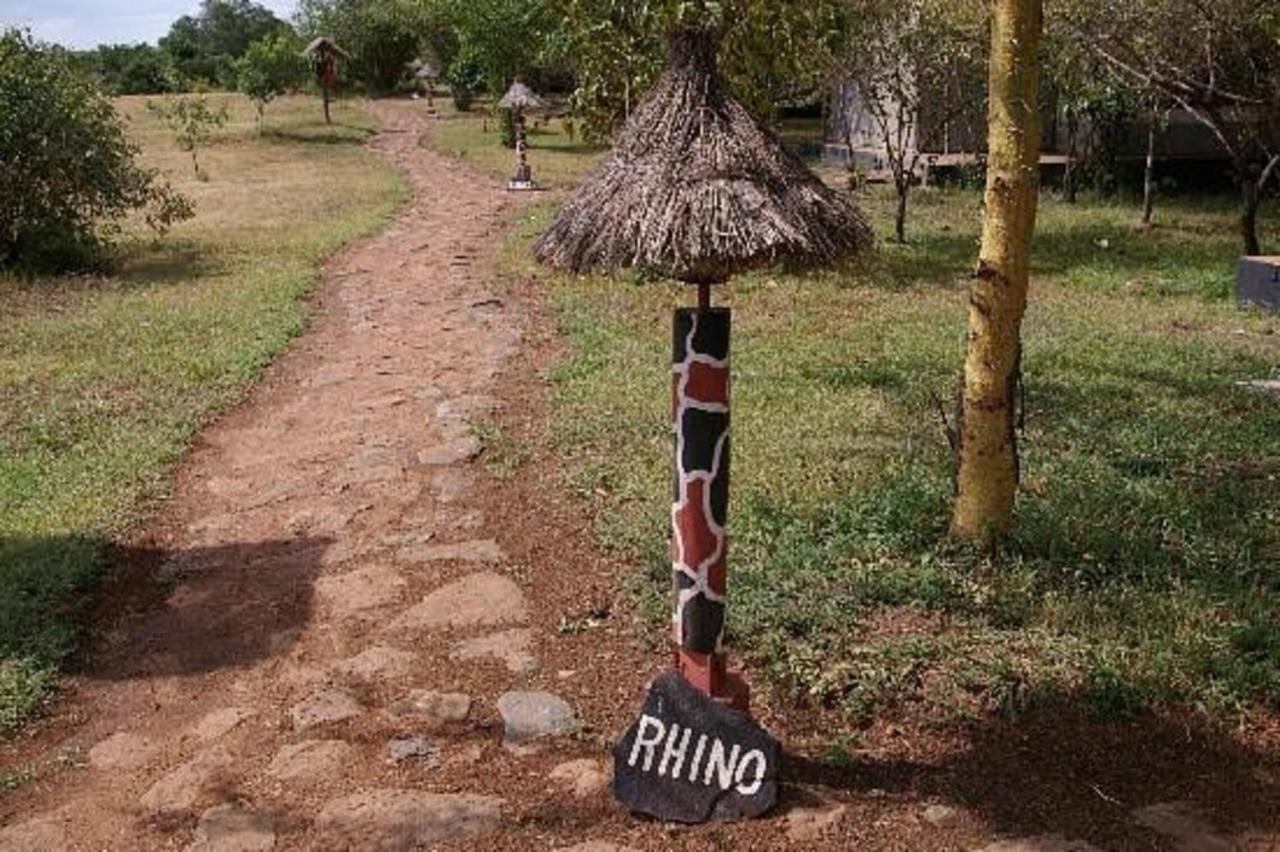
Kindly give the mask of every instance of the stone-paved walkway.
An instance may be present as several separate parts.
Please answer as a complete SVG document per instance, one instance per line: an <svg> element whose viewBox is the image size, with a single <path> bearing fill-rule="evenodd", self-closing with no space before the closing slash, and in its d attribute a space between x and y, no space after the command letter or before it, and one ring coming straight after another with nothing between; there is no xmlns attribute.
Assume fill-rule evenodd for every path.
<svg viewBox="0 0 1280 852"><path fill-rule="evenodd" d="M45 809L39 813L8 813L0 849L131 849L252 850L278 847L400 849L491 832L503 817L502 796L419 790L422 774L477 763L483 745L467 742L468 720L497 712L506 723L505 746L517 754L573 727L574 709L555 695L534 690L475 693L439 685L471 681L456 670L498 666L514 677L538 668L525 592L506 569L501 537L469 499L475 478L469 462L481 450L473 426L494 409L493 382L520 345L520 322L487 287L483 261L501 239L510 197L496 185L420 146L425 119L406 104L374 105L385 130L372 143L411 180L414 199L386 231L345 251L327 267L321 321L275 369L247 404L208 431L182 471L166 520L164 573L174 583L165 606L119 628L107 675L81 683L79 702L94 709L68 744L88 754L87 771L61 774L24 797ZM588 759L559 768L563 781L597 793L605 780L600 767Z"/></svg>

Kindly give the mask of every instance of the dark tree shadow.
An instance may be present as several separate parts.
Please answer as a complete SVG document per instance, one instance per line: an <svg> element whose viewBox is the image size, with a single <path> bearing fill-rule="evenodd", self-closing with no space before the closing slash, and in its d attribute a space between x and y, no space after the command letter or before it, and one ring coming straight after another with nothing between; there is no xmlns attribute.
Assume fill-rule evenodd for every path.
<svg viewBox="0 0 1280 852"><path fill-rule="evenodd" d="M1088 717L1079 696L1061 695L1045 701L1015 719L990 718L968 732L964 749L935 763L864 758L848 768L838 768L808 758L789 756L782 767L785 782L867 795L874 791L921 800L936 799L971 811L999 834L1025 836L1054 833L1089 841L1103 849L1150 848L1153 836L1134 821L1132 811L1149 805L1177 801L1187 803L1220 830L1232 834L1280 832L1280 776L1272 754L1252 749L1188 714L1145 714L1126 721L1103 721ZM803 804L804 793L792 804Z"/></svg>
<svg viewBox="0 0 1280 852"><path fill-rule="evenodd" d="M369 137L376 135L377 131L366 127L340 123L322 128L310 130L264 127L261 136L263 140L270 142L293 144L362 146Z"/></svg>
<svg viewBox="0 0 1280 852"><path fill-rule="evenodd" d="M174 550L158 547L108 545L105 550L107 574L85 621L94 629L124 637L110 645L93 642L71 662L70 670L107 679L127 679L174 675L190 675L246 666L286 650L296 630L309 621L315 605L314 581L322 569L322 558L333 541L325 538L299 538Z"/></svg>

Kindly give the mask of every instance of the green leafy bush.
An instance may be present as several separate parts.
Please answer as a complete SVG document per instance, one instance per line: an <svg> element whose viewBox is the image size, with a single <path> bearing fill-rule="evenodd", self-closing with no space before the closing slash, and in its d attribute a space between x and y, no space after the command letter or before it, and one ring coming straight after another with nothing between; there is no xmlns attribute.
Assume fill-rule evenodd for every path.
<svg viewBox="0 0 1280 852"><path fill-rule="evenodd" d="M208 141L214 130L225 124L230 119L225 103L214 109L205 95L188 95L157 102L147 101L146 108L160 118L174 134L175 141L181 149L191 154L195 176L201 180L207 180L207 174L202 171L198 158L198 149Z"/></svg>
<svg viewBox="0 0 1280 852"><path fill-rule="evenodd" d="M159 233L193 213L189 202L137 161L138 148L128 140L112 103L89 77L75 70L68 54L62 49L37 43L26 32L10 29L0 35L0 147L0 268L18 268L31 272L58 271L95 266L101 262L104 250L119 233L121 220L132 211L141 210L148 225Z"/></svg>
<svg viewBox="0 0 1280 852"><path fill-rule="evenodd" d="M301 54L302 46L299 39L289 34L281 34L274 37L260 40L251 44L244 55L235 62L239 90L254 100L258 115L258 128L261 133L264 112L267 104L279 96L298 89L305 85L308 77L308 62Z"/></svg>
<svg viewBox="0 0 1280 852"><path fill-rule="evenodd" d="M484 71L471 52L463 49L448 68L447 77L455 107L458 111L468 112L473 105L476 94L484 88L485 82Z"/></svg>

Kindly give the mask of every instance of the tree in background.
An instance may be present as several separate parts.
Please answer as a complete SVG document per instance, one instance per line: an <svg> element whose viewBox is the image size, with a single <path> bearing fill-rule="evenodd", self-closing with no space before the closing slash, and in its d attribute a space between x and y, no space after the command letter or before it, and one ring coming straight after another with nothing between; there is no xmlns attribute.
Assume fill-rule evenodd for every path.
<svg viewBox="0 0 1280 852"><path fill-rule="evenodd" d="M780 104L812 102L822 89L830 57L846 44L845 11L839 0L814 0L808 3L778 3L771 0L632 0L548 0L559 24L551 36L547 56L567 65L575 77L573 104L582 121L584 135L596 139L606 138L626 117L665 65L662 36L673 24L697 22L723 31L719 66L737 97L765 120L774 117Z"/></svg>
<svg viewBox="0 0 1280 852"><path fill-rule="evenodd" d="M993 0L989 73L988 169L981 251L969 301L967 352L956 435L958 462L952 532L989 552L1011 525L1020 467L1016 431L1016 399L1021 377L1021 325L1027 301L1031 244L1037 212L1041 134L1038 53L1043 24L1042 0Z"/></svg>
<svg viewBox="0 0 1280 852"><path fill-rule="evenodd" d="M896 194L895 236L904 243L909 192L916 181L924 151L939 151L950 126L961 118L981 111L984 92L978 84L984 53L981 34L986 20L981 9L973 4L959 4L945 0L849 0L847 33L843 50L836 55L835 70L851 84L861 108L869 115L885 152Z"/></svg>
<svg viewBox="0 0 1280 852"><path fill-rule="evenodd" d="M639 99L665 68L665 56L659 30L659 4L642 0L554 0L553 5L561 21L550 42L551 53L573 69L577 83L571 98L572 111L579 117L588 141L604 141L615 127L625 122Z"/></svg>
<svg viewBox="0 0 1280 852"><path fill-rule="evenodd" d="M451 84L461 81L467 89L482 81L484 90L493 97L500 96L516 77L527 77L536 82L539 76L536 72L551 59L547 47L553 43L558 23L548 0L427 0L427 18L433 22L433 30L442 29L451 34L452 44L440 44L438 48Z"/></svg>
<svg viewBox="0 0 1280 852"><path fill-rule="evenodd" d="M300 30L307 37L328 36L351 55L344 68L344 77L357 81L371 93L384 94L392 92L406 75L409 64L418 56L431 25L426 4L420 0L300 0L298 16Z"/></svg>
<svg viewBox="0 0 1280 852"><path fill-rule="evenodd" d="M96 265L119 232L119 222L132 211L142 211L147 224L158 233L192 214L190 203L138 162L139 149L128 140L114 106L93 80L73 67L69 54L59 48L37 43L20 30L0 32L0 130L0 254L0 268L19 268L34 272L54 272Z"/></svg>
<svg viewBox="0 0 1280 852"><path fill-rule="evenodd" d="M1097 188L1105 190L1115 181L1117 148L1123 143L1134 116L1145 111L1150 94L1145 87L1109 73L1099 58L1080 44L1073 34L1075 22L1068 4L1077 0L1047 0L1042 70L1041 103L1050 107L1064 126L1067 159L1063 179L1063 194L1068 203L1076 203L1081 184L1090 174Z"/></svg>
<svg viewBox="0 0 1280 852"><path fill-rule="evenodd" d="M1241 190L1240 232L1245 254L1255 255L1261 252L1257 228L1258 208L1269 181L1280 169L1280 52L1277 48L1275 0L1216 0L1212 4L1193 0L1074 0L1066 10L1081 48L1091 51L1116 75L1160 94L1208 128L1230 161Z"/></svg>
<svg viewBox="0 0 1280 852"><path fill-rule="evenodd" d="M278 96L297 90L306 84L309 74L308 63L302 55L303 45L297 35L284 33L254 42L236 62L237 89L254 100L257 111L258 133L262 132L265 107Z"/></svg>
<svg viewBox="0 0 1280 852"><path fill-rule="evenodd" d="M183 87L182 79L170 54L148 44L124 45L105 45L79 55L84 67L99 77L105 90L112 95L163 94L178 91Z"/></svg>
<svg viewBox="0 0 1280 852"><path fill-rule="evenodd" d="M189 79L229 89L234 87L236 80L235 60L242 56L251 43L288 31L291 27L266 8L249 0L202 0L200 11L194 16L183 16L173 23L167 35L160 39L159 47L171 56L180 73Z"/></svg>

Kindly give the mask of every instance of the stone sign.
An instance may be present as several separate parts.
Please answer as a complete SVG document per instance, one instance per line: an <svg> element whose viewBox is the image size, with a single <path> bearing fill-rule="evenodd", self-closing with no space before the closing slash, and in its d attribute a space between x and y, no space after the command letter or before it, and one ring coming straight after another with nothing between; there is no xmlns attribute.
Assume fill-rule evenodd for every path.
<svg viewBox="0 0 1280 852"><path fill-rule="evenodd" d="M615 766L614 795L632 810L668 821L690 823L754 817L768 812L776 803L780 745L748 716L714 701L672 671L662 674L653 682L640 718L614 748Z"/></svg>
<svg viewBox="0 0 1280 852"><path fill-rule="evenodd" d="M1275 257L1245 257L1239 263L1237 275L1237 299L1240 307L1256 307L1280 313L1280 256Z"/></svg>

